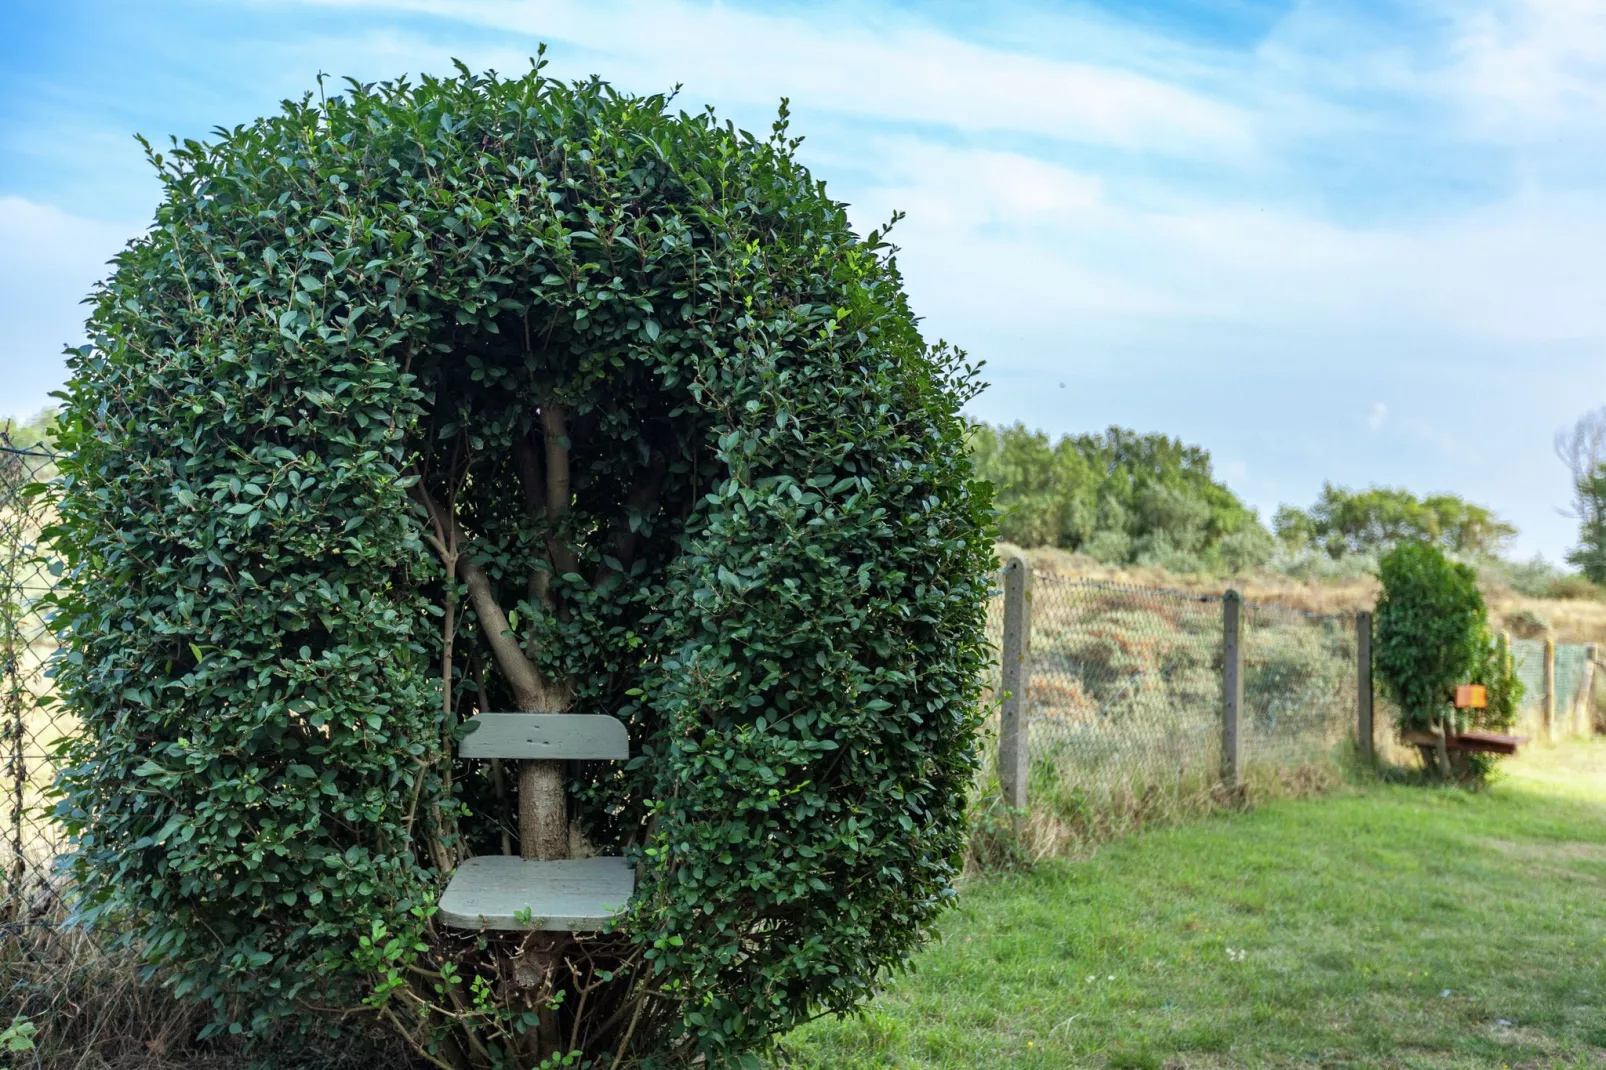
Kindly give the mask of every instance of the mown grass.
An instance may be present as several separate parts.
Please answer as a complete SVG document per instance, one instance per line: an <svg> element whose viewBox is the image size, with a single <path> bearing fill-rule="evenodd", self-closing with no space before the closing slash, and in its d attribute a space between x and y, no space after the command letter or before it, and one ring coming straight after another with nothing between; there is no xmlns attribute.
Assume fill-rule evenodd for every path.
<svg viewBox="0 0 1606 1070"><path fill-rule="evenodd" d="M788 1037L785 1064L803 1068L931 1067L1437 1067L1600 1066L1606 1059L1606 741L1538 751L1508 764L1505 777L1482 793L1381 782L1143 833L1105 846L1084 861L1045 861L1028 874L973 881L912 975L900 979L860 1017L816 1023Z"/></svg>

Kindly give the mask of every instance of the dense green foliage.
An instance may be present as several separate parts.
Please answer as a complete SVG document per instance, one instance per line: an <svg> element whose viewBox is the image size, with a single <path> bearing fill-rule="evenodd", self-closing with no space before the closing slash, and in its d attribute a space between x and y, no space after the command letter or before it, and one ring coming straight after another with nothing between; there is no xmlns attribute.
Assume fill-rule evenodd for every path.
<svg viewBox="0 0 1606 1070"><path fill-rule="evenodd" d="M316 1008L376 1011L446 1065L528 1064L538 1008L512 969L513 942L444 932L430 920L440 885L461 857L501 850L516 804L488 764L453 760L455 726L477 709L512 709L517 689L498 658L510 640L574 710L624 718L638 757L627 763L570 763L569 811L594 846L641 858L639 893L616 933L562 945L574 972L545 974L538 994L576 1050L721 1065L816 1012L853 1007L915 949L949 895L973 770L991 541L987 487L971 482L959 409L974 391L974 371L918 334L888 245L852 232L843 208L797 162L783 120L767 140L592 82L562 86L536 71L514 80L472 76L360 86L153 156L166 192L152 229L122 254L94 300L90 345L73 356L62 421L60 690L86 727L67 747L58 814L75 833L84 916L125 924L184 991L211 1001L230 1028L266 1029ZM446 531L426 518L426 496L447 514ZM481 612L513 605L505 628ZM571 487L551 490L560 461Z"/></svg>
<svg viewBox="0 0 1606 1070"><path fill-rule="evenodd" d="M1284 543L1296 549L1314 545L1332 556L1385 552L1402 541L1425 541L1454 553L1477 557L1498 555L1517 533L1488 509L1447 493L1419 498L1405 489L1373 487L1359 492L1325 483L1317 502L1305 511L1287 505L1278 510L1273 523L1277 535Z"/></svg>
<svg viewBox="0 0 1606 1070"><path fill-rule="evenodd" d="M1374 671L1396 707L1400 730L1455 730L1468 727L1502 729L1511 725L1522 691L1508 650L1490 636L1484 600L1477 586L1476 571L1466 564L1450 561L1438 547L1424 542L1403 542L1381 559L1379 572L1383 587L1375 609ZM1488 690L1488 708L1456 711L1453 704L1455 686L1468 683L1483 684Z"/></svg>
<svg viewBox="0 0 1606 1070"><path fill-rule="evenodd" d="M1160 434L1141 434L1112 426L1106 433L1066 436L1052 443L1047 434L1018 425L996 427L975 425L971 440L978 474L996 484L1001 537L1025 547L1055 546L1086 553L1104 562L1153 564L1179 571L1219 568L1237 570L1261 563L1270 555L1274 544L1255 514L1213 476L1209 452Z"/></svg>

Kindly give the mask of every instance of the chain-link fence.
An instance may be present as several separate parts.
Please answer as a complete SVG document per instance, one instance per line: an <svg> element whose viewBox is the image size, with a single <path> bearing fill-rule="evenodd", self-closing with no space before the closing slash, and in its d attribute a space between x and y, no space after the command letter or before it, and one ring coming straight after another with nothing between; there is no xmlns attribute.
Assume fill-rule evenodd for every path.
<svg viewBox="0 0 1606 1070"><path fill-rule="evenodd" d="M54 475L54 455L42 448L17 449L0 435L0 736L4 749L4 803L0 807L0 860L4 883L0 890L0 919L15 920L37 905L40 891L48 887L52 861L63 845L60 831L47 817L44 793L53 775L50 754L52 744L72 729L39 699L48 693L47 668L54 645L42 611L42 599L50 592L52 580L38 546L42 529L48 521L48 508L36 489Z"/></svg>
<svg viewBox="0 0 1606 1070"><path fill-rule="evenodd" d="M1022 710L1033 783L1047 782L1093 804L1119 796L1125 803L1151 792L1213 786L1225 772L1224 619L1222 597L1035 573L1029 593L1026 700ZM1241 776L1284 778L1328 765L1339 748L1356 740L1360 670L1355 614L1317 614L1281 605L1244 603L1240 617L1243 694L1239 718ZM1591 733L1595 646L1582 644L1554 644L1552 717L1545 719L1544 641L1515 639L1510 646L1525 691L1515 731L1538 742ZM1373 697L1373 752L1396 765L1415 760L1414 752L1395 738L1395 713L1380 690ZM1004 600L1001 582L989 610L989 628L996 643L1003 635Z"/></svg>
<svg viewBox="0 0 1606 1070"><path fill-rule="evenodd" d="M1296 770L1330 758L1338 745L1354 738L1357 713L1358 662L1355 616L1312 613L1284 606L1246 603L1244 609L1244 695L1243 718L1244 752L1247 766L1282 771Z"/></svg>

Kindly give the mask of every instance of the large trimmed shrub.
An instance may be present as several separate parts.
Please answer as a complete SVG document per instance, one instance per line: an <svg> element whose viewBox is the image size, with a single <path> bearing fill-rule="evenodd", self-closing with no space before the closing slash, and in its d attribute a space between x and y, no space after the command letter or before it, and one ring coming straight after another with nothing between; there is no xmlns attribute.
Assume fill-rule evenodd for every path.
<svg viewBox="0 0 1606 1070"><path fill-rule="evenodd" d="M1424 541L1403 542L1381 559L1379 573L1384 588L1376 604L1374 665L1379 680L1395 706L1400 731L1456 732L1468 728L1503 730L1511 725L1523 690L1505 645L1491 638L1485 605L1472 567L1449 560L1439 548ZM1454 687L1469 683L1486 685L1488 708L1457 710L1454 706ZM1457 753L1461 773L1480 778L1493 764L1488 755ZM1437 761L1441 772L1448 773L1450 757L1440 748Z"/></svg>
<svg viewBox="0 0 1606 1070"><path fill-rule="evenodd" d="M221 1027L266 1032L352 1010L381 1015L443 1065L521 1065L568 1050L649 1062L728 1061L816 1012L850 1009L906 961L949 896L975 754L990 549L988 493L970 478L960 411L976 380L956 352L922 341L887 244L853 233L842 206L797 161L784 116L766 140L600 83L558 84L535 70L519 80L475 75L361 86L152 156L166 191L151 231L124 251L94 298L90 345L73 355L62 419L60 689L85 726L67 747L58 813L76 835L75 876L88 922L125 927L182 991L213 1003ZM452 934L431 920L438 891L460 858L516 848L513 771L454 759L456 727L476 710L529 708L531 685L548 701L626 720L637 757L628 763L571 763L566 780L575 841L640 857L639 896L616 932L572 940Z"/></svg>

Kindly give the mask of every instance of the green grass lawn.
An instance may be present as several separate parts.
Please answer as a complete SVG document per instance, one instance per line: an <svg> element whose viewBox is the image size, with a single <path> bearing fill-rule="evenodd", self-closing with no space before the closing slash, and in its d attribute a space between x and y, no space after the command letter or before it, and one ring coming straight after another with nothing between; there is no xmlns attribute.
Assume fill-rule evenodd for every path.
<svg viewBox="0 0 1606 1070"><path fill-rule="evenodd" d="M1606 1065L1606 743L1540 750L1506 764L1505 777L1485 792L1381 784L1144 833L1107 846L1085 861L1043 863L1029 874L970 883L941 928L940 940L860 1018L817 1022L788 1038L786 1063L799 1067L1489 1067Z"/></svg>

